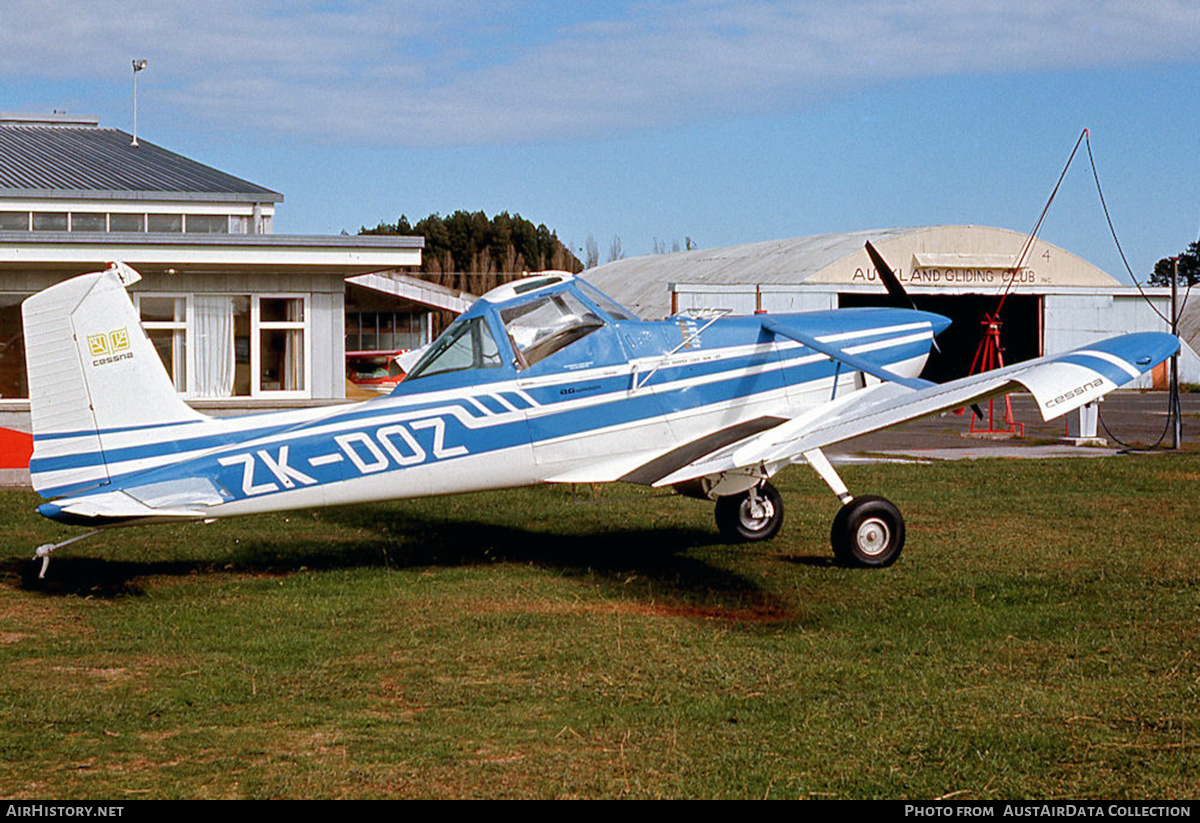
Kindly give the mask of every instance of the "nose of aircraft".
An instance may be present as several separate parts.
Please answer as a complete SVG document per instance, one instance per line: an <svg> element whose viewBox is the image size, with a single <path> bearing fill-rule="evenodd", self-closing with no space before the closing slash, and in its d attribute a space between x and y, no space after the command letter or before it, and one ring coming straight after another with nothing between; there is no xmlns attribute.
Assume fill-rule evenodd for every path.
<svg viewBox="0 0 1200 823"><path fill-rule="evenodd" d="M942 315L930 312L920 312L933 326L933 332L935 337L951 325L952 321L948 318Z"/></svg>

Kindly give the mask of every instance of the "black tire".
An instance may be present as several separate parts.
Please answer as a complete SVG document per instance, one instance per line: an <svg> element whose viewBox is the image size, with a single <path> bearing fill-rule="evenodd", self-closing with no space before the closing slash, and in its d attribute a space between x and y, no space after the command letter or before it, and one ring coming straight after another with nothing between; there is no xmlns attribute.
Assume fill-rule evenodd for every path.
<svg viewBox="0 0 1200 823"><path fill-rule="evenodd" d="M749 491L740 494L721 497L716 500L715 517L720 533L727 540L733 542L754 541L771 539L777 534L783 522L784 510L782 499L775 487L767 481L757 488L758 503L763 508L756 516Z"/></svg>
<svg viewBox="0 0 1200 823"><path fill-rule="evenodd" d="M831 543L835 557L840 564L847 566L872 567L876 568L890 566L900 556L905 540L905 525L900 510L889 501L879 496L865 495L855 498L840 509L832 524L831 533Z"/></svg>

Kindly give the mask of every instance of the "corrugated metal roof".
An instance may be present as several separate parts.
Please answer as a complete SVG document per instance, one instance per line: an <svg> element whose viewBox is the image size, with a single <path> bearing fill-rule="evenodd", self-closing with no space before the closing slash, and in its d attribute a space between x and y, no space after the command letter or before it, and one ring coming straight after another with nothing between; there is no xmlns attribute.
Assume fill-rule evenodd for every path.
<svg viewBox="0 0 1200 823"><path fill-rule="evenodd" d="M133 147L131 135L120 130L83 127L0 125L0 196L43 197L103 197L115 199L144 199L150 194L170 195L170 199L223 199L260 202L281 202L281 194L225 173L172 152L139 138L139 145Z"/></svg>
<svg viewBox="0 0 1200 823"><path fill-rule="evenodd" d="M769 283L790 284L800 282L843 257L862 250L867 239L876 243L924 229L920 228L893 228L811 236L632 258L612 262L583 273L585 279L642 316L659 316L669 311L669 284L681 282L719 284Z"/></svg>

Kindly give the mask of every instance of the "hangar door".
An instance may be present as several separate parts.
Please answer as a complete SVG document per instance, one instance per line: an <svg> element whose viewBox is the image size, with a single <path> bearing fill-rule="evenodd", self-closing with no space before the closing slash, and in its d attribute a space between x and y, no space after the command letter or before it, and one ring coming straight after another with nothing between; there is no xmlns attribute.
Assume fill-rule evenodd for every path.
<svg viewBox="0 0 1200 823"><path fill-rule="evenodd" d="M967 294L958 295L914 294L913 299L918 309L943 315L952 321L952 325L937 338L942 354L932 353L921 376L938 383L968 375L984 334L984 318L994 311L999 301L998 296ZM1002 308L1001 346L1004 363L1008 365L1041 356L1043 349L1043 298L1039 295L1009 294ZM893 305L886 294L843 293L838 295L840 308L848 308Z"/></svg>

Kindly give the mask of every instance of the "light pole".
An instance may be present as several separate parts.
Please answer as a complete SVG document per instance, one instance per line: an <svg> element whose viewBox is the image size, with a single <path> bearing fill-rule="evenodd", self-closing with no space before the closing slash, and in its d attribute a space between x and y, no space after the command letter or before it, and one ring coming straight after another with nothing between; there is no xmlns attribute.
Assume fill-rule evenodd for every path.
<svg viewBox="0 0 1200 823"><path fill-rule="evenodd" d="M133 83L133 130L131 146L138 146L137 133L137 73L146 68L148 62L144 59L132 59Z"/></svg>

